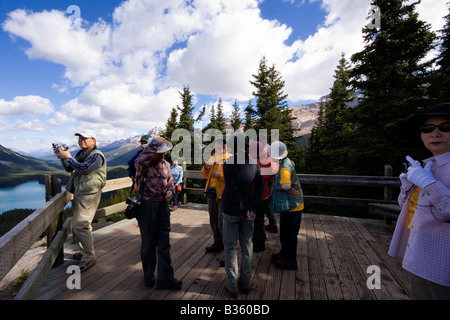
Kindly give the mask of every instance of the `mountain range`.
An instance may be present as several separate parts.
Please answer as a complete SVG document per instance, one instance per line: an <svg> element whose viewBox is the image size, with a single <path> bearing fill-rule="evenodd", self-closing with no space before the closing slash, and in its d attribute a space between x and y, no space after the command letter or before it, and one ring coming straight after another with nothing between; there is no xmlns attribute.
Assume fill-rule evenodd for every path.
<svg viewBox="0 0 450 320"><path fill-rule="evenodd" d="M62 170L60 162L55 156L51 148L39 151L32 154L23 155L0 145L0 173L21 173L41 171L58 171ZM132 158L139 149L139 142L141 135L111 142L106 142L98 141L98 147L104 154L107 160L108 167L123 166L127 166L127 161ZM320 102L315 103L290 107L295 120L292 121L293 130L296 137L308 135L317 120L320 104ZM156 126L147 133L151 135L160 135L163 129ZM73 154L79 150L78 145L72 145L69 149Z"/></svg>

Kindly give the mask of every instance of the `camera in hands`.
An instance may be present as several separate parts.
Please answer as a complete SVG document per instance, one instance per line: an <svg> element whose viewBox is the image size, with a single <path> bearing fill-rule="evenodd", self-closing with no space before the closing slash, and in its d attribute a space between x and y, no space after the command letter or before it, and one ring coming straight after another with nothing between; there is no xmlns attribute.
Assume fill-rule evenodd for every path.
<svg viewBox="0 0 450 320"><path fill-rule="evenodd" d="M410 166L411 168L412 164L408 162L407 163L403 163L402 166L401 173L407 173ZM423 161L419 161L421 165L424 169L425 166L425 163Z"/></svg>
<svg viewBox="0 0 450 320"><path fill-rule="evenodd" d="M53 143L52 146L53 146L53 150L55 153L61 151L66 151L70 148L65 144L57 143Z"/></svg>

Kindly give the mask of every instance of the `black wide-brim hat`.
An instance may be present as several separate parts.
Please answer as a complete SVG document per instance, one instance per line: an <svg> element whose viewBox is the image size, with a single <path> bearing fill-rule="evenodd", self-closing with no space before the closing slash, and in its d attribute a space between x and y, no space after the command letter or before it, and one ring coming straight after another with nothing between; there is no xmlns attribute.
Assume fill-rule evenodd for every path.
<svg viewBox="0 0 450 320"><path fill-rule="evenodd" d="M417 123L419 125L423 124L429 117L436 116L449 116L450 118L450 103L442 103L432 107L424 113L420 113L413 116L412 118L416 124Z"/></svg>
<svg viewBox="0 0 450 320"><path fill-rule="evenodd" d="M432 107L423 113L418 113L410 116L402 126L402 131L406 140L410 143L415 147L422 148L423 144L421 139L421 135L419 127L424 124L429 117L436 116L445 116L450 117L450 102L438 104Z"/></svg>

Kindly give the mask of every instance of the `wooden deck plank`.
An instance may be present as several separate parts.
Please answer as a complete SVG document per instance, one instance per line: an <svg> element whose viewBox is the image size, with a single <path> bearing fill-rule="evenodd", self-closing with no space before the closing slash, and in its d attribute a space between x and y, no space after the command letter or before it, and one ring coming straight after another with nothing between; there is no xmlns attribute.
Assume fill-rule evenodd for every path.
<svg viewBox="0 0 450 320"><path fill-rule="evenodd" d="M329 250L332 261L336 270L336 281L338 281L342 294L343 295L338 298L348 300L355 300L359 298L347 261L348 258L342 250L342 242L340 229L336 226L332 217L320 216L318 217L322 222L322 226L326 235Z"/></svg>
<svg viewBox="0 0 450 320"><path fill-rule="evenodd" d="M304 214L298 238L298 271L279 270L271 262L271 256L280 250L279 234L267 233L266 251L254 253L250 294L239 294L238 300L316 300L339 299L352 300L363 299L398 300L409 299L410 290L407 272L401 268L401 262L388 256L387 252L392 234L393 226L387 226L381 221ZM206 253L205 248L212 240L212 233L209 224L209 217L205 205L192 207L182 207L171 213L171 255L176 277L183 281L182 291L172 291L145 288L139 252L141 243L139 230L136 220L125 220L93 232L98 263L91 269L81 275L82 290L68 290L66 283L69 276L66 272L68 266L77 263L70 258L76 247L68 238L65 247L65 263L51 270L36 299L80 300L227 300L229 295L224 291L225 269L219 266L219 260L223 258L223 253ZM369 276L366 272L368 265L377 265L381 268L382 288L371 290L367 288L366 282Z"/></svg>

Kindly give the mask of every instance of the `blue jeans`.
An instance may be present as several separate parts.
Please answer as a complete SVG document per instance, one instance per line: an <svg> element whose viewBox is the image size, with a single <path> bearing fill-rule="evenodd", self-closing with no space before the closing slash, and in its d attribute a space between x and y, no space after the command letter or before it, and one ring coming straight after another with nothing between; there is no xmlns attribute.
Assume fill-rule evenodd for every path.
<svg viewBox="0 0 450 320"><path fill-rule="evenodd" d="M236 290L239 275L242 283L249 284L251 279L251 275L253 251L253 243L252 241L254 222L253 220L248 220L244 217L238 216L234 216L223 213L223 230L224 253L225 261L226 279L228 287L232 290ZM237 249L238 241L241 249L241 265L239 272L238 268Z"/></svg>

